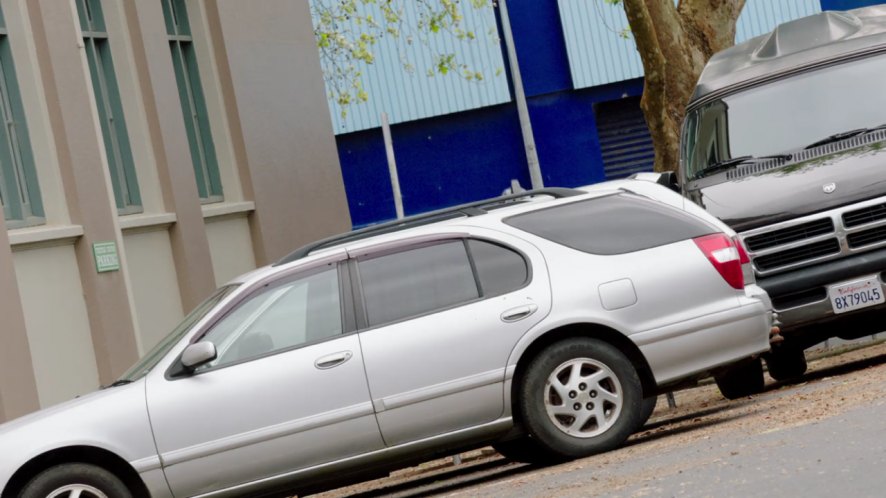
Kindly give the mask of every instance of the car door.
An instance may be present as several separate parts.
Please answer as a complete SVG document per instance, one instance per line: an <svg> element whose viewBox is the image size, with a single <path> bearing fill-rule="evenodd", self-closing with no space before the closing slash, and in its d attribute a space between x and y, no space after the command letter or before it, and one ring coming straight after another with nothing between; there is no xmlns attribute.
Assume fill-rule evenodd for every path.
<svg viewBox="0 0 886 498"><path fill-rule="evenodd" d="M192 496L241 485L237 493L248 494L257 490L247 483L264 479L268 483L298 469L384 448L370 400L359 343L341 303L351 301L348 279L339 273L339 265L334 263L262 284L210 327L200 340L214 343L219 353L214 361L181 378L155 377L148 379L147 392L149 411L160 458L169 484L175 496Z"/></svg>
<svg viewBox="0 0 886 498"><path fill-rule="evenodd" d="M361 312L365 328L360 334L368 378L379 425L386 443L390 446L491 422L501 417L504 411L503 385L508 357L519 338L550 311L550 294L547 273L543 258L535 246L499 233L493 238L445 238L403 248L374 251L351 251L360 279Z"/></svg>

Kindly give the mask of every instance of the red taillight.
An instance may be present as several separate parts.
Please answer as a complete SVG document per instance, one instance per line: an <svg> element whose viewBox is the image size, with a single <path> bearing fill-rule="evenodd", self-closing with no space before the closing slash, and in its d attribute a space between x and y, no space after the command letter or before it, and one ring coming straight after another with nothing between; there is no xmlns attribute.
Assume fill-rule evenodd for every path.
<svg viewBox="0 0 886 498"><path fill-rule="evenodd" d="M740 244L736 244L725 234L719 233L696 238L694 241L699 248L727 283L732 287L739 290L744 288L744 278L742 269L743 249ZM743 258L747 258L746 253Z"/></svg>

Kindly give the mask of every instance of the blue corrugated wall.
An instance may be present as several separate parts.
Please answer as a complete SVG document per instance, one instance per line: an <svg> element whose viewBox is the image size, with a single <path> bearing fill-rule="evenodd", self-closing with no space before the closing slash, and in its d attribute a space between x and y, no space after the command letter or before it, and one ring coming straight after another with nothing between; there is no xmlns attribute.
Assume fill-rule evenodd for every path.
<svg viewBox="0 0 886 498"><path fill-rule="evenodd" d="M527 166L515 105L510 103L400 124L391 127L405 212L413 214L498 195L516 178L525 186L529 185ZM510 0L509 6L513 31L524 34L516 41L540 161L545 182L548 186L578 186L603 180L602 160L594 120L593 104L627 95L640 95L643 81L637 80L577 91L573 91L563 37L550 34L562 32L556 3L531 0ZM354 227L395 218L381 131L375 129L337 136L337 143Z"/></svg>
<svg viewBox="0 0 886 498"><path fill-rule="evenodd" d="M476 9L466 5L462 9L465 28L475 31L477 38L472 41L462 41L445 29L435 34L405 32L398 38L383 36L372 49L376 57L372 65L357 61L354 66L362 73L361 82L370 99L366 102L347 106L347 116L342 116L342 107L334 100L330 99L329 104L334 130L338 134L380 127L380 112L387 112L391 123L405 122L503 103L510 100L507 77L496 74L504 68L503 54L500 49L495 13L491 8ZM427 71L435 66L435 55L458 53L460 62L483 74L483 81L469 81L457 73L428 77ZM417 26L421 6L413 2L402 2L405 26ZM357 7L360 12L378 19L384 19L378 4L358 2ZM361 25L353 18L350 25L342 28L357 33L361 32ZM333 61L321 56L321 62L326 70L331 70ZM311 0L312 5L331 3L327 0ZM413 65L413 71L407 71L403 64ZM410 43L406 40L410 37L416 38Z"/></svg>
<svg viewBox="0 0 886 498"><path fill-rule="evenodd" d="M414 214L498 195L516 178L525 186L529 185L527 165L515 105L506 104L392 126L392 132L405 213ZM637 96L642 92L642 80L636 80L576 91L562 91L528 98L528 102L545 183L549 186L578 186L603 181L604 175L593 107L595 103L613 100L626 95ZM337 136L337 144L354 228L396 217L381 131L374 129Z"/></svg>
<svg viewBox="0 0 886 498"><path fill-rule="evenodd" d="M507 0L508 7L526 95L534 96L573 89L569 66L569 61L562 35L563 30L558 9L554 1L522 0Z"/></svg>
<svg viewBox="0 0 886 498"><path fill-rule="evenodd" d="M629 25L622 5L612 5L599 0L557 0L560 16L564 21L563 32L567 54L571 62L572 79L575 88L584 88L643 76L643 67L633 38L619 36ZM770 31L777 23L820 12L819 0L748 0L737 23L736 43Z"/></svg>
<svg viewBox="0 0 886 498"><path fill-rule="evenodd" d="M557 1L509 0L512 25L517 36L516 45L523 75L542 172L547 186L576 186L602 181L604 177L593 104L642 94L642 79L634 79L574 91ZM391 127L406 214L414 214L496 195L509 186L511 179L518 179L524 187L529 185L527 167L515 105L509 103L399 124ZM337 136L338 149L353 222L356 227L394 218L394 208L381 131L376 128ZM847 9L875 3L868 0L822 0L822 9Z"/></svg>
<svg viewBox="0 0 886 498"><path fill-rule="evenodd" d="M856 8L881 4L884 3L883 0L821 0L821 4L822 10L850 10Z"/></svg>
<svg viewBox="0 0 886 498"><path fill-rule="evenodd" d="M500 105L392 126L392 130L405 213L414 214L465 202L499 195L510 183L511 178L519 179L523 185L528 185L528 173L515 106ZM337 136L338 149L353 223L355 227L396 217L382 137L380 128Z"/></svg>

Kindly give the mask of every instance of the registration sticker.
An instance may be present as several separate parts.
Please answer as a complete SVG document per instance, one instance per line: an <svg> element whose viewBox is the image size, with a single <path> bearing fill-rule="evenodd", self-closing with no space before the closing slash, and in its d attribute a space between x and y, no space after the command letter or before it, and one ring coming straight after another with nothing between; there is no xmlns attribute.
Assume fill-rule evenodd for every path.
<svg viewBox="0 0 886 498"><path fill-rule="evenodd" d="M886 302L881 284L878 276L874 275L869 277L850 282L830 286L828 292L835 314L839 314L855 310L872 306Z"/></svg>

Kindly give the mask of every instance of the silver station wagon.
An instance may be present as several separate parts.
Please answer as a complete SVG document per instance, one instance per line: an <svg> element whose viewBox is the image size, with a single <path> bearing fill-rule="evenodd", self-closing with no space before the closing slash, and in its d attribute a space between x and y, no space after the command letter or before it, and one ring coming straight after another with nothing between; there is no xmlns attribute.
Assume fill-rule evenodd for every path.
<svg viewBox="0 0 886 498"><path fill-rule="evenodd" d="M99 391L0 426L0 486L2 497L49 498L236 496L286 496L339 486L424 460L490 444L511 459L542 463L586 456L618 447L648 419L658 393L711 371L726 383L730 366L768 350L774 318L767 295L754 284L744 251L729 228L665 188L646 181L623 181L581 190L553 189L514 194L357 231L304 247L272 266L248 273L216 291L120 380Z"/></svg>

